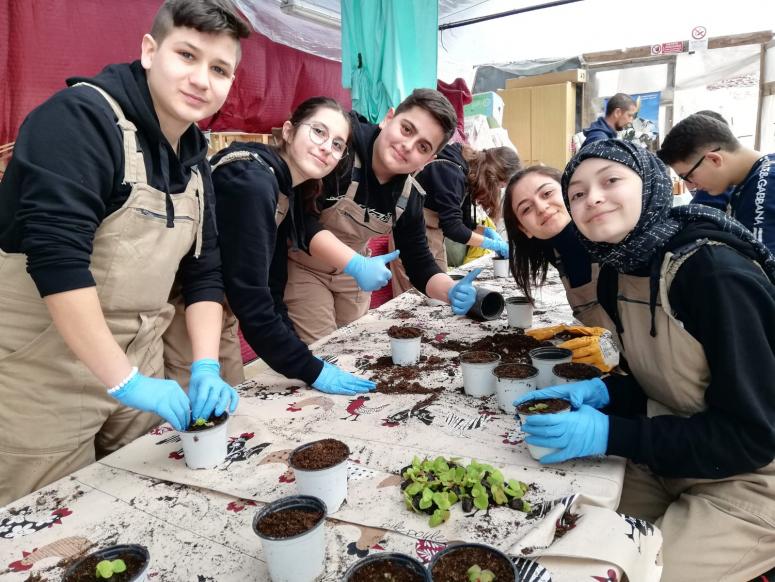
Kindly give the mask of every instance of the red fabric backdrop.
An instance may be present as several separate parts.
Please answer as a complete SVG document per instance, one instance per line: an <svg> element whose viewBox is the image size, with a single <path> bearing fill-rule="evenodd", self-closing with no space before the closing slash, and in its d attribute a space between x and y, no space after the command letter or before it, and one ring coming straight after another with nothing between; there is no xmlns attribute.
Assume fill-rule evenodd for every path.
<svg viewBox="0 0 775 582"><path fill-rule="evenodd" d="M94 75L108 64L139 59L141 36L148 31L161 0L0 0L0 145L13 141L24 118L34 107L65 86L64 80L71 75ZM339 99L348 110L351 104L349 92L341 87L341 64L311 55L274 42L255 32L242 43L243 57L227 102L217 115L201 124L203 128L267 133L286 119L293 108L306 98L317 95L328 95Z"/></svg>

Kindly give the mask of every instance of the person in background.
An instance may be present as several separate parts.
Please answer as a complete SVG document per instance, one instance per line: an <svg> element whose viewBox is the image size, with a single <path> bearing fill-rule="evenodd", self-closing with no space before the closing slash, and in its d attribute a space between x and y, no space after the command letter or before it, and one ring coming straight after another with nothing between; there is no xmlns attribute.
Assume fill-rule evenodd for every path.
<svg viewBox="0 0 775 582"><path fill-rule="evenodd" d="M0 187L0 356L0 475L0 506L56 480L123 446L160 422L159 415L179 431L189 426L192 406L201 416L236 409L238 394L220 378L217 360L222 314L223 287L212 206L212 185L206 157L207 143L195 122L212 116L226 100L240 57L240 39L248 36L250 29L227 0L168 0L160 7L149 33L142 37L140 61L108 66L95 77L68 79L68 86L28 114L17 139L14 154ZM163 379L162 334L173 316L168 297L177 272L181 278L194 357L189 397L176 382Z"/></svg>
<svg viewBox="0 0 775 582"><path fill-rule="evenodd" d="M508 257L508 245L492 227L477 227L476 204L480 205L494 223L499 219L501 208L501 190L511 175L520 168L519 158L513 148L501 147L478 151L464 144L449 144L440 151L435 159L428 163L416 177L418 183L426 193L423 212L427 231L428 244L439 268L446 273L448 266L444 241L445 237L462 244L479 247L494 251L503 257ZM412 287L400 262L391 262L393 293L395 297Z"/></svg>
<svg viewBox="0 0 775 582"><path fill-rule="evenodd" d="M695 187L692 198L690 202L702 204L716 208L726 212L728 208L731 199L731 195L734 189L734 185L720 194L716 195L712 195L706 191ZM716 112L711 110L700 110L695 114L705 115L728 125L727 121L723 116Z"/></svg>
<svg viewBox="0 0 775 582"><path fill-rule="evenodd" d="M519 289L530 301L534 301L534 289L544 284L550 264L556 267L560 274L574 317L584 324L583 336L566 341L560 346L573 350L573 362L589 363L608 371L613 357L605 355L607 341L601 347L601 337L608 332L616 331L614 325L597 300L597 280L599 268L578 239L578 235L563 201L560 184L561 172L555 168L544 166L530 166L515 173L507 184L503 205L504 222L510 247L510 269ZM549 339L561 331L568 331L563 325L537 329L525 332L540 340Z"/></svg>
<svg viewBox="0 0 775 582"><path fill-rule="evenodd" d="M680 122L668 133L657 155L667 164L686 182L715 196L722 195L733 186L728 206L728 213L753 232L755 237L771 250L775 250L775 173L772 169L775 153L767 154L742 146L732 133L728 125L704 114L693 114Z"/></svg>
<svg viewBox="0 0 775 582"><path fill-rule="evenodd" d="M290 378L298 378L323 392L349 395L373 389L375 383L354 376L325 361L316 358L296 335L283 300L287 277L288 240L294 248L307 250L304 218L305 208L313 207L321 189L321 178L330 173L347 153L351 121L338 102L328 97L315 97L302 102L283 125L281 142L277 147L256 143L236 143L212 157L213 176L224 281L228 304L233 313L227 315L227 327L231 327L235 314L248 345L274 370ZM231 351L239 358L239 342L235 339L221 346L221 352Z"/></svg>
<svg viewBox="0 0 775 582"><path fill-rule="evenodd" d="M299 337L308 345L360 317L368 310L370 292L386 285L392 275L386 263L399 255L413 286L430 297L452 304L454 314L464 315L475 302L475 290L469 278L456 283L438 267L428 247L423 212L423 202L412 175L426 164L445 145L456 126L456 116L448 100L436 90L417 89L383 120L379 126L364 121L352 114L352 150L343 172L329 174L324 181L324 195L318 199L315 211L307 215L306 234L309 240L309 252L291 249L288 256L288 280L285 291L285 303ZM393 232L397 250L379 259L381 264L361 254L369 238Z"/></svg>
<svg viewBox="0 0 775 582"><path fill-rule="evenodd" d="M624 129L632 122L637 110L637 104L629 95L622 93L617 93L609 99L606 106L605 116L600 116L587 128L583 130L585 138L582 148L595 142L600 140L612 138L617 138L618 132Z"/></svg>
<svg viewBox="0 0 775 582"><path fill-rule="evenodd" d="M598 285L598 299L615 324L631 373L541 389L515 401L519 403L548 396L569 399L573 410L566 414L532 415L522 426L529 443L558 449L540 459L542 463L555 463L584 456L607 454L628 458L618 512L654 523L663 533L663 581L752 580L775 565L775 504L771 503L775 480L775 395L772 389L775 365L775 257L739 223L715 209L692 203L672 208L672 185L662 162L649 152L622 140L603 140L583 149L568 165L561 179L565 202L593 260L602 264Z"/></svg>

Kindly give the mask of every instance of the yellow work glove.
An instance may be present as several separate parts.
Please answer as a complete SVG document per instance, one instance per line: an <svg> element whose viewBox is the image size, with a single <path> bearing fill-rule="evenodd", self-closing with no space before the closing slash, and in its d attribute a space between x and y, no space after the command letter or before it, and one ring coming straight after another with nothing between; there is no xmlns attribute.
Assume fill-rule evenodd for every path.
<svg viewBox="0 0 775 582"><path fill-rule="evenodd" d="M576 326L567 326L565 330L567 332L577 336L601 336L607 332L606 328L598 327Z"/></svg>
<svg viewBox="0 0 775 582"><path fill-rule="evenodd" d="M574 338L558 344L558 347L568 349L572 351L572 361L576 363L583 363L592 365L604 372L609 372L614 366L618 364L618 355L610 340L610 334L602 338L601 335L593 335Z"/></svg>
<svg viewBox="0 0 775 582"><path fill-rule="evenodd" d="M565 325L557 325L555 326L545 327L526 330L525 334L539 341L544 341L550 339L569 328Z"/></svg>

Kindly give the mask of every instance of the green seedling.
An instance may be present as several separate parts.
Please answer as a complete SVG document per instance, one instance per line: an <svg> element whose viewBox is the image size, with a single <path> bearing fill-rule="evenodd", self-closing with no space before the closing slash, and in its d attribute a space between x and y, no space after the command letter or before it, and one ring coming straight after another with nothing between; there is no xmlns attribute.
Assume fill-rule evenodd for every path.
<svg viewBox="0 0 775 582"><path fill-rule="evenodd" d="M535 412L545 410L549 408L549 405L548 405L544 403L538 403L534 405L533 405L528 408L528 411L533 412Z"/></svg>
<svg viewBox="0 0 775 582"><path fill-rule="evenodd" d="M114 560L101 560L96 566L96 579L108 579L112 578L113 574L117 574L126 571L126 565L124 561L120 559Z"/></svg>
<svg viewBox="0 0 775 582"><path fill-rule="evenodd" d="M495 576L493 572L488 569L482 570L480 566L474 565L467 570L467 574L469 582L492 582L495 580Z"/></svg>
<svg viewBox="0 0 775 582"><path fill-rule="evenodd" d="M197 420L192 424L197 427L203 426L206 426L208 423L207 419L199 417L199 418L195 419Z"/></svg>
<svg viewBox="0 0 775 582"><path fill-rule="evenodd" d="M451 507L461 500L464 512L468 513L475 507L480 510L486 510L493 505L507 505L513 509L529 511L529 504L522 499L528 488L526 484L513 479L506 481L502 473L491 465L472 460L467 466L460 465L457 458L447 459L441 457L421 459L415 456L411 464L402 470L403 481L402 486L406 507L412 511L430 515L430 525L434 527L449 519Z"/></svg>

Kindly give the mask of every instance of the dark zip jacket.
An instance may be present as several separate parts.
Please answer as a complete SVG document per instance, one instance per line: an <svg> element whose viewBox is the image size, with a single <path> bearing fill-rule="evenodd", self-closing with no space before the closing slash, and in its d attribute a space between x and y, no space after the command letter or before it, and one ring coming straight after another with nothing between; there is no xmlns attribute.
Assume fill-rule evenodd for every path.
<svg viewBox="0 0 775 582"><path fill-rule="evenodd" d="M235 151L248 151L260 157L266 165L254 160L231 162L217 168L213 173L224 281L227 300L238 319L243 335L254 351L274 370L290 378L298 378L311 385L321 373L323 365L297 336L288 315L283 296L287 278L287 240L303 240L301 213L302 195L294 191L289 168L273 147L252 143L235 143L212 158L213 165L225 154ZM289 197L289 211L282 223L276 228L275 212L280 191Z"/></svg>
<svg viewBox="0 0 775 582"><path fill-rule="evenodd" d="M92 87L69 87L58 92L29 114L20 129L13 156L0 187L0 248L9 253L26 253L29 272L42 296L96 285L89 269L94 235L101 222L126 202L131 188L123 184L124 170L123 135L116 123L116 116L105 98ZM130 64L109 65L97 77L68 79L68 86L83 81L99 86L119 103L126 117L136 125L139 146L145 154L146 173L150 185L168 194L182 192L188 183L192 167L199 167L204 182L206 206L202 253L198 259L193 258L193 247L182 261L178 274L186 304L202 301L223 301L223 287L213 213L212 185L206 158L207 142L194 124L181 136L178 156L162 134L153 106L144 71L138 60Z"/></svg>
<svg viewBox="0 0 775 582"><path fill-rule="evenodd" d="M600 116L587 128L583 130L585 138L582 148L586 145L600 140L609 139L614 139L618 137L617 132L606 122L604 117Z"/></svg>

